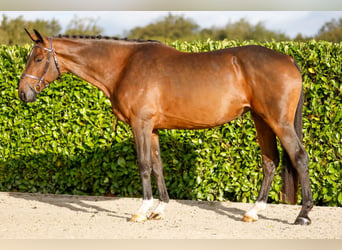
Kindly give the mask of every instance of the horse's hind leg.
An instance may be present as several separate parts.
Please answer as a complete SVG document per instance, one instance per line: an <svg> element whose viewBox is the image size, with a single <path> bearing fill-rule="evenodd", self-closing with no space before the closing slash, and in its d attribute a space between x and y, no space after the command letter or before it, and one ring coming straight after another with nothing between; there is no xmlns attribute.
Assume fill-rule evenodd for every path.
<svg viewBox="0 0 342 250"><path fill-rule="evenodd" d="M152 134L151 148L152 150L152 168L153 172L156 182L158 190L159 198L159 203L157 207L151 214L149 217L150 220L157 220L161 219L164 215L164 211L165 207L169 200L169 198L166 187L163 172L163 168L160 151L158 130L154 130Z"/></svg>
<svg viewBox="0 0 342 250"><path fill-rule="evenodd" d="M252 112L253 119L256 127L258 139L261 148L262 156L263 179L262 182L258 198L253 208L246 213L243 218L243 221L250 222L258 220L258 212L265 209L270 189L275 173L276 168L279 163L279 154L277 148L277 143L275 134L272 129L268 126L262 118L256 114L257 113Z"/></svg>
<svg viewBox="0 0 342 250"><path fill-rule="evenodd" d="M301 185L302 193L302 208L294 224L308 225L312 222L308 216L309 211L313 208L313 201L310 182L308 166L308 155L299 139L293 126L289 125L280 125L278 126L274 126L274 130L280 140L282 145L287 152L290 158L294 168L297 170L299 177Z"/></svg>

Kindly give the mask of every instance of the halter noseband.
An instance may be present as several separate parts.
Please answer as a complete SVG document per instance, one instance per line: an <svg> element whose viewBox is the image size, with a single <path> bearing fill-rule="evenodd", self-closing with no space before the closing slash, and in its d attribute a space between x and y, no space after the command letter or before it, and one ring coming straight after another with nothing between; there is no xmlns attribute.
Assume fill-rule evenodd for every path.
<svg viewBox="0 0 342 250"><path fill-rule="evenodd" d="M48 69L50 62L51 52L58 72L58 78L60 78L61 74L56 55L55 51L52 46L52 40L49 36L50 46L50 48L46 48L38 45L36 43L33 47L29 56L30 57L32 53L33 49L33 48L37 47L44 50L48 51L48 56L45 65L43 73L41 77L39 79L39 77L24 73L21 75L21 79L25 80L26 82L25 77L27 77L33 79L38 80L38 82L33 88L29 83L30 88L35 92L38 94L43 88L42 88L41 84L43 84L45 89L49 83L45 84L44 79L45 76L48 70Z"/></svg>

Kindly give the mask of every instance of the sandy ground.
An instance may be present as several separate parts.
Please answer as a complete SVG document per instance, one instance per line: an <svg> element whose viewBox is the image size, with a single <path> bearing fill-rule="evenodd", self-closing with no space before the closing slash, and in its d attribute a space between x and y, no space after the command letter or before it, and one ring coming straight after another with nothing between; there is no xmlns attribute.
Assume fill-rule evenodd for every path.
<svg viewBox="0 0 342 250"><path fill-rule="evenodd" d="M342 239L342 207L314 207L310 214L312 221L311 226L298 226L292 225L299 211L299 206L269 204L264 212L260 212L259 221L252 223L245 223L241 221L243 215L253 204L225 202L203 202L183 200L171 200L166 210L166 218L159 221L149 221L142 223L132 223L127 221L141 204L141 200L133 198L116 198L81 196L16 193L0 193L0 239Z"/></svg>

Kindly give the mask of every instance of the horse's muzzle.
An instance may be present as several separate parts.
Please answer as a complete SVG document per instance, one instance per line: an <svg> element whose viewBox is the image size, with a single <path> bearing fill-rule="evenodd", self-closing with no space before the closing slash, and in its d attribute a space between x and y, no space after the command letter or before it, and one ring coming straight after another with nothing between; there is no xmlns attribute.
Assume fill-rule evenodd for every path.
<svg viewBox="0 0 342 250"><path fill-rule="evenodd" d="M19 97L22 101L27 103L28 102L34 102L36 99L36 93L30 89L29 89L26 91L22 90L18 92L19 96Z"/></svg>

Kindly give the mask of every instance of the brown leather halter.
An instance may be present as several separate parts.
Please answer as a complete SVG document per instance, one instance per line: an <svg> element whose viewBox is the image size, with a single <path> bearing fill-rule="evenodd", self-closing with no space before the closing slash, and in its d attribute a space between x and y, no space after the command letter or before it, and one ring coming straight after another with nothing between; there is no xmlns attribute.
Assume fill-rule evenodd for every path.
<svg viewBox="0 0 342 250"><path fill-rule="evenodd" d="M44 88L48 86L48 82L47 84L45 84L44 79L49 67L51 54L53 55L53 57L58 73L58 78L60 78L61 74L57 59L55 51L52 46L52 40L49 36L50 46L50 48L46 48L38 45L36 43L33 47L29 56L30 57L34 48L37 47L44 50L48 51L48 54L43 73L41 77L39 79L39 77L24 73L21 76L21 80L22 78L25 82L26 81L25 78L26 77L33 79L38 80L38 83L32 87L29 83L30 88L37 94ZM42 89L42 84L44 85Z"/></svg>

